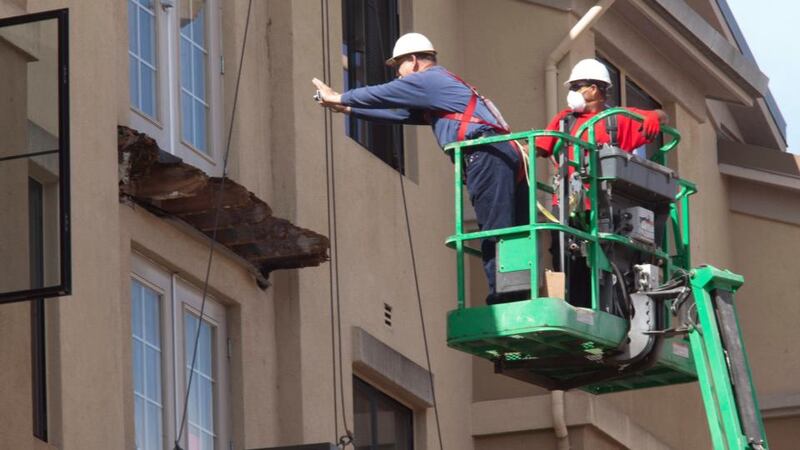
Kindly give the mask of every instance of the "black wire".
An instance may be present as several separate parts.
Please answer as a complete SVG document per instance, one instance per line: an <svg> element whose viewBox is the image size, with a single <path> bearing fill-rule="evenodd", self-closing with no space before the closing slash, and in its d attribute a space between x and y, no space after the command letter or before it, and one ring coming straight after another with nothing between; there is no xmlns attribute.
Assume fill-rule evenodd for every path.
<svg viewBox="0 0 800 450"><path fill-rule="evenodd" d="M338 261L338 239L336 211L335 170L333 147L332 111L326 108L324 114L326 161L326 167L328 206L328 229L331 245L332 261L330 265L331 301L331 320L332 354L334 370L334 414L336 422L335 430L338 440L339 447L345 447L353 443L353 434L348 425L346 406L344 395L344 385L342 353L342 335ZM321 20L324 37L322 41L323 57L323 81L330 86L331 81L330 42L330 25L329 4L328 0L321 0ZM336 396L336 354L335 343L338 343L338 376L340 401L344 431L344 435L338 436L338 418ZM336 311L336 331L334 331L334 303ZM337 339L332 339L338 335Z"/></svg>
<svg viewBox="0 0 800 450"><path fill-rule="evenodd" d="M398 172L400 182L406 226L412 266L413 275L416 291L425 350L427 367L431 389L439 446L440 450L444 449L443 445L438 408L434 385L433 374L431 366L429 347L426 330L420 290L417 272L416 262L413 243L404 184L403 175Z"/></svg>
<svg viewBox="0 0 800 450"><path fill-rule="evenodd" d="M336 346L336 332L334 320L335 315L334 308L334 286L333 281L334 277L333 264L329 264L330 290L330 315L331 347L332 384L333 406L334 428L334 442L339 438L338 421L337 377ZM321 40L321 45L323 64L323 80L326 84L330 83L327 64L328 56L324 37L327 33L327 26L325 12L325 6L326 0L320 0L320 15L322 35ZM326 177L329 177L329 145L328 138L329 118L330 114L326 108L323 114L325 146L325 163ZM330 200L330 183L329 180L326 184L328 203L328 212L327 221L328 235L331 236L332 225L331 221ZM333 244L331 250L333 253Z"/></svg>
<svg viewBox="0 0 800 450"><path fill-rule="evenodd" d="M233 127L237 108L240 83L248 34L253 0L249 0L238 71L234 94L231 117L223 161L223 169L215 210L214 225L209 245L209 252L198 322L195 334L193 352L183 405L181 420L175 442L175 450L181 449L179 444L184 430L187 412L188 400L196 362L200 331L204 315L208 291L210 274L217 234L220 212L222 208L224 188L226 179Z"/></svg>
<svg viewBox="0 0 800 450"><path fill-rule="evenodd" d="M628 290L626 281L623 274L619 269L617 265L612 262L610 262L613 271L618 283L617 283L624 302L624 313L626 318L630 321L633 317L635 313L633 303Z"/></svg>
<svg viewBox="0 0 800 450"><path fill-rule="evenodd" d="M617 283L619 287L625 303L625 308L626 330L620 343L616 349L621 350L628 341L628 336L631 330L631 323L634 312L633 304L627 289L626 282L622 274L617 265L610 261L609 262L612 269L617 279Z"/></svg>
<svg viewBox="0 0 800 450"><path fill-rule="evenodd" d="M438 409L431 366L429 348L422 305L421 296L417 272L415 255L414 251L408 210L402 173L398 173L400 182L406 225L414 279L424 343L427 367L432 394L438 441L440 450L444 450L442 439L441 429ZM379 32L380 43L379 47L382 54L382 60L387 60L383 39L383 33ZM367 7L371 6L375 14L377 25L382 26L378 14L377 6L367 1Z"/></svg>

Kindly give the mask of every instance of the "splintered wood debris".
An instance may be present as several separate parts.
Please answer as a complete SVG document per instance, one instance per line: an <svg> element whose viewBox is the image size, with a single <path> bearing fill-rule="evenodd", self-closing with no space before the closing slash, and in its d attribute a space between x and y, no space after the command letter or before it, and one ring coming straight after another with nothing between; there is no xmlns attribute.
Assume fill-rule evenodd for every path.
<svg viewBox="0 0 800 450"><path fill-rule="evenodd" d="M216 209L222 178L208 176L203 171L160 149L154 139L129 127L118 126L119 193L158 215L177 218L211 238L214 234ZM329 239L323 235L295 226L287 220L273 216L270 206L235 181L225 178L222 205L216 228L216 241L249 263L265 279L272 270L316 266L328 259Z"/></svg>

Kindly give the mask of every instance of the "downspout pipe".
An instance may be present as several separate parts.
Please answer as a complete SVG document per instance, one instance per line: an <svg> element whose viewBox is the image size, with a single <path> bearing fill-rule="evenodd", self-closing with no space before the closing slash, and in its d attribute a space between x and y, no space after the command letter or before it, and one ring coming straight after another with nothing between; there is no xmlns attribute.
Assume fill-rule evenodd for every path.
<svg viewBox="0 0 800 450"><path fill-rule="evenodd" d="M555 48L548 57L545 70L546 115L548 119L554 116L558 111L558 102L557 95L558 91L557 78L557 65L570 50L577 39L585 30L589 28L614 4L615 0L600 0L584 14Z"/></svg>
<svg viewBox="0 0 800 450"><path fill-rule="evenodd" d="M546 118L555 117L558 111L558 102L557 65L571 49L574 43L585 30L589 28L614 4L615 0L600 0L586 12L570 30L548 56L545 69ZM551 394L552 417L554 430L557 440L558 450L570 450L569 436L565 414L564 390L553 390Z"/></svg>
<svg viewBox="0 0 800 450"><path fill-rule="evenodd" d="M562 390L555 390L551 392L551 402L553 425L557 441L557 450L569 450L570 446L569 437L565 414L565 405L564 398L566 393Z"/></svg>

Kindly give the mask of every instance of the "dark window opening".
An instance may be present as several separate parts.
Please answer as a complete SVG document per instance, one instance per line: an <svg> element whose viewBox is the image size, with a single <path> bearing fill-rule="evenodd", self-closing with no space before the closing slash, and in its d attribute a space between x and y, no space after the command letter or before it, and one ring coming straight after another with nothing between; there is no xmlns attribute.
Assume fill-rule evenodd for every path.
<svg viewBox="0 0 800 450"><path fill-rule="evenodd" d="M0 273L0 303L47 298L68 295L71 290L69 211L69 147L68 10L58 10L0 19L0 76L4 81L4 94L0 101L0 261L16 261ZM29 181L32 177L40 184L35 188ZM32 207L40 208L36 214ZM36 236L44 236L35 242Z"/></svg>
<svg viewBox="0 0 800 450"><path fill-rule="evenodd" d="M385 65L385 61L391 56L392 47L399 35L399 21L397 0L343 0L343 55L345 59L344 78L345 90L384 83L394 78L394 71ZM400 172L404 173L404 159L402 125L377 123L347 116L345 120L346 134L376 156Z"/></svg>
<svg viewBox="0 0 800 450"><path fill-rule="evenodd" d="M627 106L634 107L647 110L662 109L662 105L650 96L641 88L630 79L626 79L626 98ZM644 151L644 155L639 154L649 159L656 155L659 150L664 144L663 132L653 141L646 145Z"/></svg>
<svg viewBox="0 0 800 450"><path fill-rule="evenodd" d="M413 450L413 412L409 409L355 376L353 380L354 402L354 444L356 450Z"/></svg>
<svg viewBox="0 0 800 450"><path fill-rule="evenodd" d="M606 103L608 107L618 107L622 105L621 94L620 73L618 69L607 60L598 56L597 59L605 65L608 69L612 86L607 93Z"/></svg>
<svg viewBox="0 0 800 450"><path fill-rule="evenodd" d="M31 352L33 435L43 441L48 441L47 416L47 392L44 299L35 299L31 304ZM44 197L42 184L29 177L28 182L28 199L29 225L30 282L32 288L41 288L44 282L44 226L43 213Z"/></svg>
<svg viewBox="0 0 800 450"><path fill-rule="evenodd" d="M616 107L620 106L631 107L647 110L662 109L662 105L645 92L644 90L626 76L622 76L620 69L604 58L600 56L595 57L607 67L613 86L608 93L606 104L609 107ZM652 142L635 150L635 154L644 158L652 158L664 144L663 132ZM624 83L626 94L624 104L622 100L621 91L622 83Z"/></svg>

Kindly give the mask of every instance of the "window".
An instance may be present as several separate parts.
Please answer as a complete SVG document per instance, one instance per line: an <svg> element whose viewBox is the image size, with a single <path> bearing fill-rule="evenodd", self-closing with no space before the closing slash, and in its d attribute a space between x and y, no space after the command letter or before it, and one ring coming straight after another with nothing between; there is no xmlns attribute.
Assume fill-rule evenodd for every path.
<svg viewBox="0 0 800 450"><path fill-rule="evenodd" d="M413 415L412 411L355 376L353 380L354 402L354 442L356 450L380 450L384 449L403 450L413 450Z"/></svg>
<svg viewBox="0 0 800 450"><path fill-rule="evenodd" d="M67 9L0 19L0 76L3 80L3 94L0 100L0 209L3 213L0 219L0 260L16 262L5 265L0 277L0 303L68 295L71 290L69 211L69 103Z"/></svg>
<svg viewBox="0 0 800 450"><path fill-rule="evenodd" d="M632 107L648 110L657 109L662 109L662 105L659 103L628 77L626 73L615 66L605 58L599 56L596 58L608 67L611 80L614 86L609 92L607 100L607 105L611 107L621 106ZM664 145L663 133L651 143L636 149L635 154L642 157L650 158L657 153L659 148Z"/></svg>
<svg viewBox="0 0 800 450"><path fill-rule="evenodd" d="M603 63L608 69L611 82L613 86L608 90L607 97L607 106L612 107L618 107L623 105L622 99L621 76L620 71L608 61L599 57L597 59Z"/></svg>
<svg viewBox="0 0 800 450"><path fill-rule="evenodd" d="M143 450L172 448L183 416L184 401L188 399L184 427L180 443L182 448L189 450L209 450L229 448L227 425L227 339L224 307L208 296L202 322L200 316L202 292L183 280L162 270L139 255L133 255L134 273L131 282L131 316L134 412L136 448ZM198 326L199 330L196 360L192 367ZM186 391L191 375L191 386L188 397Z"/></svg>
<svg viewBox="0 0 800 450"><path fill-rule="evenodd" d="M161 311L162 297L157 291L134 279L131 284L131 308L134 398L136 431L136 449L158 449L162 446L163 406L161 380L162 375L161 320Z"/></svg>
<svg viewBox="0 0 800 450"><path fill-rule="evenodd" d="M627 78L626 79L625 89L626 93L626 102L627 106L650 110L662 108L661 104L656 101L634 82ZM637 150L637 154L648 159L656 155L660 147L664 145L664 141L663 134L659 134L659 136L652 142Z"/></svg>
<svg viewBox="0 0 800 450"><path fill-rule="evenodd" d="M384 83L394 78L394 71L385 65L385 61L390 57L393 44L399 36L399 21L397 0L343 0L343 50L346 63L344 76L345 90L371 85ZM404 157L402 131L402 125L380 124L346 116L346 134L389 165L402 173L404 172Z"/></svg>
<svg viewBox="0 0 800 450"><path fill-rule="evenodd" d="M157 81L156 40L156 26L155 11L153 0L128 0L129 42L129 65L131 106L153 120L158 120L158 112L156 109Z"/></svg>
<svg viewBox="0 0 800 450"><path fill-rule="evenodd" d="M44 441L48 440L47 419L47 382L46 359L46 331L44 299L36 299L31 302L31 356L33 431L34 436ZM33 178L28 178L28 193L30 276L31 288L41 288L44 283L44 264L45 260L44 247L44 189L42 184Z"/></svg>
<svg viewBox="0 0 800 450"><path fill-rule="evenodd" d="M152 136L162 148L212 175L221 175L222 165L221 102L222 62L220 40L220 0L175 0L170 2L150 0L126 0L128 8L129 53L129 86L131 110L131 126Z"/></svg>
<svg viewBox="0 0 800 450"><path fill-rule="evenodd" d="M47 367L46 326L45 305L43 299L35 299L31 304L31 356L32 390L33 435L40 440L48 442L47 378Z"/></svg>
<svg viewBox="0 0 800 450"><path fill-rule="evenodd" d="M194 448L213 449L216 436L215 429L214 399L217 387L213 366L214 354L212 342L214 341L215 327L207 320L200 321L198 312L185 310L183 314L184 333L185 337L183 347L184 351L185 379L189 380L191 375L192 382L189 392L187 417L189 446ZM195 349L195 339L198 335L195 365L192 362Z"/></svg>

